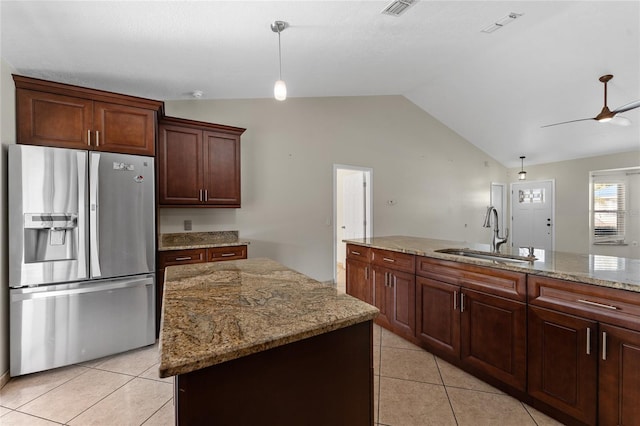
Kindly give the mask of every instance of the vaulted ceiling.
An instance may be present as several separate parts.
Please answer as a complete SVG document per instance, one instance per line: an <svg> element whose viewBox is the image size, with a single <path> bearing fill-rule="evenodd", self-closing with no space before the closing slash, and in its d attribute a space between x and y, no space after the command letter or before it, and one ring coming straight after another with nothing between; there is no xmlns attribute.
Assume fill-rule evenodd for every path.
<svg viewBox="0 0 640 426"><path fill-rule="evenodd" d="M202 91L204 99L272 98L273 83L278 78L278 38L269 25L277 19L291 24L282 34L282 74L291 97L403 95L507 167L520 167L519 155L527 156L526 164L544 163L640 149L640 108L623 113L632 123L625 127L590 120L542 129L545 124L596 116L603 106L603 85L597 79L604 74L615 74L608 86L608 105L612 109L640 98L640 1L418 1L398 18L379 13L390 1L233 1L70 1L4 1L0 2L1 38L0 54L19 74L162 100L189 99L193 91ZM485 33L480 30L511 13L522 15L493 33Z"/></svg>

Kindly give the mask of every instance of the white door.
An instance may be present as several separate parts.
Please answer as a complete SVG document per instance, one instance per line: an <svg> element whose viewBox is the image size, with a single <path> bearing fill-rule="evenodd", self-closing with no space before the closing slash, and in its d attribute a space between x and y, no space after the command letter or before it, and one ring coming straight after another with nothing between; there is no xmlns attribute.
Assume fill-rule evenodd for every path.
<svg viewBox="0 0 640 426"><path fill-rule="evenodd" d="M366 180L365 173L361 171L357 171L343 177L343 234L343 239L366 238Z"/></svg>
<svg viewBox="0 0 640 426"><path fill-rule="evenodd" d="M511 188L511 237L512 247L528 247L532 246L539 249L553 250L554 240L554 180L547 181L525 182L512 183Z"/></svg>

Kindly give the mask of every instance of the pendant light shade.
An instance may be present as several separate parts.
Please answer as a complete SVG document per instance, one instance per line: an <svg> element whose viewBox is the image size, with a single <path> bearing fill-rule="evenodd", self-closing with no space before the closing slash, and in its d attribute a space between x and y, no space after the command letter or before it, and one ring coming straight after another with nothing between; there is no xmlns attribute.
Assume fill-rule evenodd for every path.
<svg viewBox="0 0 640 426"><path fill-rule="evenodd" d="M523 162L524 158L527 158L524 156L520 156L521 162L521 170L522 171L518 172L518 176L519 180L526 180L526 171L524 171L523 166Z"/></svg>
<svg viewBox="0 0 640 426"><path fill-rule="evenodd" d="M286 84L282 79L282 66L281 43L280 34L288 27L288 23L283 21L276 21L271 24L272 31L278 33L278 45L279 67L279 79L275 82L274 89L274 96L276 100L281 101L286 100L287 92Z"/></svg>
<svg viewBox="0 0 640 426"><path fill-rule="evenodd" d="M286 100L287 90L285 82L282 80L278 80L275 82L274 89L274 96L276 100L282 101Z"/></svg>

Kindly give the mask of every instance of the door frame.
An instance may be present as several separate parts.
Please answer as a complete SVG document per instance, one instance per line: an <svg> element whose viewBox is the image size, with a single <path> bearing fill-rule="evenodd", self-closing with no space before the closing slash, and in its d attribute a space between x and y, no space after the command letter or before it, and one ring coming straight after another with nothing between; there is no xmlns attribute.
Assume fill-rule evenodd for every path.
<svg viewBox="0 0 640 426"><path fill-rule="evenodd" d="M338 170L349 170L365 172L369 174L369 178L367 188L367 208L369 212L369 219L367 228L370 232L370 234L367 238L371 237L373 233L373 168L341 164L333 164L333 185L332 183L333 191L333 239L332 257L333 279L334 286L337 284L337 252L338 236L337 211L338 205L337 200L338 192Z"/></svg>
<svg viewBox="0 0 640 426"><path fill-rule="evenodd" d="M551 251L555 251L556 243L556 237L555 226L556 222L555 218L556 212L556 190L555 179L540 179L542 180L528 181L524 182L520 181L511 182L509 190L509 220L510 228L512 233L514 232L513 221L513 212L512 210L514 194L513 193L513 186L517 184L529 183L532 184L547 182L551 184L552 194L552 205L551 214L552 232L551 236L552 240ZM511 236L509 245L513 248L513 239Z"/></svg>

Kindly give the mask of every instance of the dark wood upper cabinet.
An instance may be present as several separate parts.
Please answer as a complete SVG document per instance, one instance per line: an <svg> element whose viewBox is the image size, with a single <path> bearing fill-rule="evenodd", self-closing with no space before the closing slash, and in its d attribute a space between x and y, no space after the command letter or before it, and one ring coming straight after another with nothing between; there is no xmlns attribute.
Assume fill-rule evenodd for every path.
<svg viewBox="0 0 640 426"><path fill-rule="evenodd" d="M16 90L17 132L18 143L68 148L84 149L153 156L155 152L156 130L157 115L163 112L163 102L53 82L14 75Z"/></svg>
<svg viewBox="0 0 640 426"><path fill-rule="evenodd" d="M240 137L245 129L170 117L165 117L160 122L160 130L158 154L159 202L160 206L219 207L239 208L241 204L240 163Z"/></svg>

